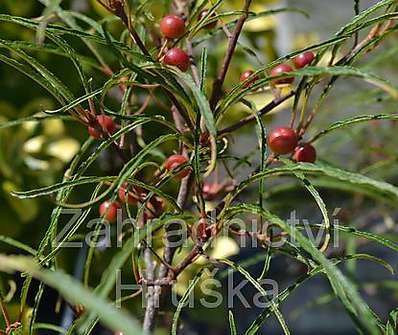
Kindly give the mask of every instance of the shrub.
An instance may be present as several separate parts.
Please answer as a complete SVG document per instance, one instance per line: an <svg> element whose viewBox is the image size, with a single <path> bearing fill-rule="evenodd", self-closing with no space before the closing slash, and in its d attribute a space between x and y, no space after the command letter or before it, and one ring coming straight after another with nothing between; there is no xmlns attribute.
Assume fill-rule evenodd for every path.
<svg viewBox="0 0 398 335"><path fill-rule="evenodd" d="M24 280L19 298L2 288L1 303L7 335L20 330L29 333L41 328L61 331L57 325L38 322L37 315L45 285L54 288L75 310L75 321L68 325L68 332L90 333L98 322L115 332L127 334L152 333L160 319L175 334L182 322L180 313L194 292L204 299L216 287L215 280L236 273L257 290L258 298L252 304L262 310L249 324L229 310L229 323L231 334L243 329L245 334L256 334L271 316L275 316L283 333L290 334L288 323L280 307L297 287L315 276L325 276L330 284L332 298L338 299L360 334L395 334L397 313L395 309L385 321L366 304L352 270L357 260L364 259L393 270L386 261L354 248L365 239L397 252L398 245L385 234L353 226L355 213L375 207L378 214L393 213L398 197L398 189L387 167L396 168L396 145L392 139L397 114L388 110L398 96L398 88L369 68L394 53L397 7L395 0L383 0L364 10L359 11L359 1L354 1L354 17L330 38L263 63L264 56L244 27L249 21L285 12L303 13L296 8L281 8L259 12L251 9L255 1L247 0L237 9L226 1L191 1L97 0L109 15L94 17L64 9L59 1L41 1L45 6L42 16L33 19L5 14L0 14L0 22L34 32L35 42L10 37L0 40L0 61L42 87L52 97L40 113L2 122L0 127L4 133L32 121L41 123L56 120L68 123L68 131L81 141L78 152L66 157L51 176L29 179L29 190L4 189L18 199L51 198L53 209L47 223L35 218L36 231L46 230L35 248L9 236L0 236L0 241L22 255L15 256L8 252L0 255L0 271L15 272ZM348 119L328 110L334 87L340 82L353 83L351 76L367 83L348 105L355 110ZM301 268L287 286L281 288L270 274L270 266L281 261L280 254ZM383 113L357 114L358 105L373 97L385 102ZM251 152L237 153L233 146L244 136L244 130L256 132L257 140L251 144ZM320 219L292 220L287 213L304 208L303 204L321 214ZM334 151L324 138L338 143L343 134L359 144L347 155L341 147ZM385 134L384 142L372 151L372 135L379 132ZM141 323L124 309L115 308L123 302L143 319ZM242 244L251 249L249 258L243 261L239 257ZM249 269L249 265L262 263L262 273L256 276ZM275 114L286 120L277 127L271 126ZM16 302L19 313L8 313L10 301ZM63 63L46 62L46 57L61 57ZM71 256L70 243L78 243L79 251ZM62 146L55 150L58 157L65 157ZM174 305L171 292L179 294L179 302ZM205 310L220 311L208 301ZM32 278L39 282L39 290L32 289ZM58 171L63 169L65 174L55 182ZM358 124L366 125L362 134L357 131ZM263 99L260 107L254 100L255 95ZM173 316L169 323L160 311ZM391 127L378 127L381 120ZM221 300L218 307L225 307L227 301ZM140 310L140 296L146 307ZM210 312L201 317L211 319ZM264 288L270 284L272 293Z"/></svg>

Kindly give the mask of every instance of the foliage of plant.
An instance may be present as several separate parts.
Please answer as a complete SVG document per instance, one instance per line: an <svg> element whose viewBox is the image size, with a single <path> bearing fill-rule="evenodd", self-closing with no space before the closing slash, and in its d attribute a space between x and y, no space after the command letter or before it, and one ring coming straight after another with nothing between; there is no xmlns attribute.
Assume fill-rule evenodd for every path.
<svg viewBox="0 0 398 335"><path fill-rule="evenodd" d="M398 97L398 88L371 69L396 53L396 46L388 44L396 33L397 2L393 0L381 0L367 10L359 11L359 1L354 1L355 16L330 38L275 59L266 59L252 41L245 39L245 24L256 19L287 12L307 15L298 8L280 8L258 12L251 8L261 0L244 0L236 7L227 1L197 0L97 0L98 10L110 14L98 19L63 8L61 0L39 0L46 10L36 19L0 13L1 26L18 26L25 32L34 32L34 41L12 36L0 39L0 60L11 71L19 72L44 89L51 96L27 111L23 118L0 121L2 136L18 135L16 129L39 124L54 125L61 120L70 130L79 126L86 131L78 136L80 142L72 157L57 163L64 176L39 177L26 188L25 176L5 190L29 206L37 207L36 197L50 197L53 207L50 219L40 218L45 230L36 246L28 245L6 234L0 235L0 243L28 256L0 254L0 271L19 272L24 281L20 294L9 294L5 277L1 277L1 305L6 328L2 333L31 333L41 328L62 332L58 325L37 323L36 318L45 285L52 287L72 306L84 305L84 311L70 326L66 333L89 334L99 322L112 330L130 334L153 333L161 308L156 303L167 295L169 286L177 282L184 291L169 326L172 334L179 333L181 312L191 293L198 290L202 278L215 268L229 269L214 276L238 272L265 298L267 293L260 283L269 273L270 267L281 255L303 265L303 273L273 297L243 334L257 334L273 315L284 334L290 334L289 323L279 308L299 286L315 276L324 276L329 281L333 299L338 299L360 334L396 334L397 310L393 310L387 321L375 314L365 301L360 288L341 268L344 263L351 270L359 259L374 262L393 272L392 267L382 259L356 250L355 243L366 240L398 252L398 246L388 234L362 230L349 222L338 224L332 219L333 207L352 208L375 208L383 213L391 213L398 201L398 187L393 185L397 156L395 143L390 143L398 115L390 108ZM315 162L297 162L297 155L279 155L270 139L272 117L284 113L287 127L294 129L300 143L315 145L318 156ZM229 240L245 237L259 242L261 254L240 262L212 254L216 243L227 236ZM89 244L87 255L78 253L83 278L74 277L65 258L71 258L65 243L83 241L88 232L94 241L101 241L108 230L112 237L112 247L102 250L98 244ZM339 96L339 103L353 107L356 113L344 118L331 114L326 105L340 81L358 85L358 96ZM185 33L173 40L163 38L159 31L159 20L169 12L185 19ZM86 224L105 200L122 207L122 218L134 219L135 224L116 229L111 223L115 218L104 206L102 218L89 228ZM309 225L293 225L286 221L288 211L300 207L303 202L320 211L319 220ZM120 298L125 308L115 308L114 289L120 269L128 282L142 287ZM234 148L245 128L256 131L257 140L251 152L237 154ZM183 49L189 57L189 69L166 64L165 55L173 46ZM292 64L292 59L306 52L316 55L309 65L279 73L271 70L281 64ZM128 303L141 297L146 301L142 323L128 312ZM356 112L370 100L383 100L385 111L369 114ZM356 157L342 158L337 155L346 144L347 137L357 141ZM371 131L383 133L387 142L371 152L367 140ZM235 58L250 60L257 65L241 82L236 74L243 70ZM240 318L230 312L226 318L231 334L237 334ZM75 223L65 226L64 209L81 211ZM15 321L8 316L7 303L18 299L19 316ZM229 225L236 217L247 223L254 218L261 222L255 231L250 225ZM179 247L172 240L181 234L182 220L187 224L187 237ZM336 233L352 249L334 250ZM259 277L249 272L249 265L263 262L263 271ZM40 281L30 309L29 304L33 280ZM14 168L0 162L3 176L11 176ZM51 68L51 56L62 60L63 68ZM252 98L257 95L272 98L259 106ZM314 235L322 231L324 239L317 245L308 231ZM184 156L176 165L166 159L173 155ZM333 153L327 139L342 146ZM19 155L7 146L10 161ZM221 49L212 47L216 41L225 42ZM44 160L28 160L36 167Z"/></svg>

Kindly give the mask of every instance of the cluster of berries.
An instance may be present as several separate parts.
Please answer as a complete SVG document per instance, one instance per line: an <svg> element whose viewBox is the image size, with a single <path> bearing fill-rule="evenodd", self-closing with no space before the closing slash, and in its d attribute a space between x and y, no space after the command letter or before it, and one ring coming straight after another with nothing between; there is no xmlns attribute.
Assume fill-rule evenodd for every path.
<svg viewBox="0 0 398 335"><path fill-rule="evenodd" d="M116 222L117 218L118 210L121 209L121 204L126 204L130 206L134 206L147 195L141 188L132 186L125 183L118 191L118 201L113 201L107 200L102 203L99 208L99 215L111 223ZM175 154L167 158L164 164L164 169L168 172L177 171L176 177L180 179L184 178L190 174L190 168L183 168L182 171L178 171L184 165L188 163L188 158L182 155ZM160 200L154 197L153 203L149 204L149 206L154 207L154 212L161 211L165 204Z"/></svg>
<svg viewBox="0 0 398 335"><path fill-rule="evenodd" d="M160 22L160 31L162 35L166 38L170 40L174 39L178 39L184 35L186 31L186 27L184 19L179 16L175 15L166 15ZM175 66L184 72L188 70L190 63L190 59L187 53L182 49L177 47L173 47L166 51L164 55L162 60L164 64ZM209 16L214 16L210 14L208 10L203 10L199 16L199 21L203 20ZM216 20L205 25L204 28L208 29L212 29L216 27L217 23Z"/></svg>
<svg viewBox="0 0 398 335"><path fill-rule="evenodd" d="M296 133L292 128L286 127L280 127L271 130L267 140L269 148L276 154L288 154L293 152L293 160L300 162L306 162L313 163L316 159L316 150L312 145L308 143L298 145L298 137ZM315 58L315 54L312 52L306 52L299 55L293 59L293 64L296 69L299 69L311 64ZM251 70L247 70L241 74L240 81L243 82L245 87L249 87L260 78ZM285 62L275 67L271 70L271 76L275 77L293 71L293 67ZM275 85L286 84L290 84L294 81L293 77L274 79L272 82Z"/></svg>
<svg viewBox="0 0 398 335"><path fill-rule="evenodd" d="M293 153L293 160L300 162L314 162L316 158L316 152L314 147L310 143L298 145L298 137L296 133L293 129L286 127L280 127L270 131L267 139L269 148L276 154L284 154ZM100 216L112 223L116 221L118 211L121 207L120 203L125 203L132 206L136 205L145 194L139 188L130 186L126 184L119 189L118 194L119 201L105 201L100 205L99 210ZM166 15L160 22L160 31L163 36L168 39L177 39L183 36L186 32L186 28L184 19L176 15ZM98 115L93 125L88 126L88 131L90 136L96 139L102 139L106 135L111 135L117 130L117 126L114 122L112 118L106 115ZM190 60L188 54L178 47L174 47L167 50L162 59L163 63L178 67L181 71L185 71L189 68ZM174 170L178 170L183 165L188 163L187 157L180 155L172 155L165 161L164 166L165 170L169 172ZM306 52L293 59L294 67L298 69L307 66L314 60L315 56L313 52ZM248 87L260 78L253 71L249 70L242 73L240 77L240 82L245 82L244 86ZM271 70L271 76L276 76L293 71L293 67L286 63L282 63ZM285 84L291 84L294 80L293 76L286 78L276 79L272 82L274 85ZM187 176L191 172L188 168L177 173L176 177L181 179ZM203 10L199 16L199 20L203 20L209 16L208 10ZM204 26L207 29L213 29L217 24L216 20Z"/></svg>
<svg viewBox="0 0 398 335"><path fill-rule="evenodd" d="M300 162L306 162L311 163L315 162L316 158L316 151L314 147L309 143L299 144L297 134L295 130L289 127L279 127L271 130L268 135L267 140L270 150L276 154L281 155L286 154L293 153L293 160Z"/></svg>
<svg viewBox="0 0 398 335"><path fill-rule="evenodd" d="M292 71L296 68L296 69L300 69L312 63L316 55L312 52L306 52L299 55L293 59L294 68L293 67L287 63L283 63L276 66L272 69L270 73L272 77L273 77L288 73ZM243 72L240 77L240 81L243 82L245 87L249 87L258 80L260 79L252 70L248 70ZM287 77L273 80L272 83L275 85L290 84L294 82L294 77Z"/></svg>

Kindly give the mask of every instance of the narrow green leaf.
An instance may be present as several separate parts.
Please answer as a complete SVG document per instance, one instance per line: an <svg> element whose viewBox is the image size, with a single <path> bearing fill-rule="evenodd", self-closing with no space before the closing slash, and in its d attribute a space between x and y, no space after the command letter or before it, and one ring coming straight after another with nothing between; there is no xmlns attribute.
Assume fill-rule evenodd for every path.
<svg viewBox="0 0 398 335"><path fill-rule="evenodd" d="M304 187L308 190L315 200L322 214L324 224L325 232L325 239L323 244L319 250L324 251L327 249L330 239L331 235L331 227L328 212L325 204L322 198L319 193L311 182L306 178L304 174L300 172L296 172L295 174L297 178L299 178L303 183ZM291 166L291 161L283 159L284 165Z"/></svg>
<svg viewBox="0 0 398 335"><path fill-rule="evenodd" d="M113 176L109 177L93 177L82 177L78 179L66 181L49 186L24 192L12 192L11 194L16 197L20 199L26 199L39 197L57 192L65 188L68 188L74 186L88 184L104 182L108 181L112 181L118 177Z"/></svg>
<svg viewBox="0 0 398 335"><path fill-rule="evenodd" d="M398 120L398 114L376 114L374 115L365 115L357 116L347 119L339 121L334 122L329 126L315 135L313 137L310 141L310 143L336 130L344 128L359 123L377 120Z"/></svg>
<svg viewBox="0 0 398 335"><path fill-rule="evenodd" d="M100 88L92 92L86 94L76 99L65 105L58 109L54 110L49 110L43 111L48 114L53 114L62 113L70 110L84 102L102 93L103 88Z"/></svg>
<svg viewBox="0 0 398 335"><path fill-rule="evenodd" d="M257 206L253 205L240 205L229 209L230 214L235 215L240 212L248 212L261 215L267 220L276 225L289 234L305 251L309 253L314 260L324 267L325 272L335 293L340 299L351 316L355 318L362 330L366 330L370 335L381 335L378 325L378 321L366 303L361 297L351 282L343 275L341 271L316 248L311 241L304 237L294 225L290 225L268 211Z"/></svg>
<svg viewBox="0 0 398 335"><path fill-rule="evenodd" d="M292 292L293 292L305 282L308 280L321 273L324 273L324 268L321 264L299 278L293 283L279 293L275 299L275 301L278 306L289 297ZM265 308L260 314L252 323L248 328L245 333L245 335L252 334L252 335L256 334L262 325L265 321L272 313L270 308ZM334 264L332 265L337 265L342 262L348 260L364 258L362 254L352 255L336 258L329 260ZM373 259L365 258L365 259L373 261Z"/></svg>
<svg viewBox="0 0 398 335"><path fill-rule="evenodd" d="M350 22L342 27L336 34L337 35L341 35L345 32L349 30L351 30L356 26L363 20L365 19L378 10L389 5L396 2L394 1L396 0L382 0L380 1L379 1L374 5L370 7L354 17Z"/></svg>
<svg viewBox="0 0 398 335"><path fill-rule="evenodd" d="M205 95L205 87L207 75L207 56L208 58L207 52L207 48L203 48L202 50L200 62L200 74L201 72L200 81L200 89Z"/></svg>
<svg viewBox="0 0 398 335"><path fill-rule="evenodd" d="M338 230L344 233L356 236L365 239L376 242L394 251L398 252L398 245L397 243L377 234L363 231L361 231L353 227L349 226L334 225L333 228Z"/></svg>
<svg viewBox="0 0 398 335"><path fill-rule="evenodd" d="M202 269L194 276L192 280L189 281L189 284L187 289L182 297L179 302L176 309L175 313L174 313L172 325L171 332L172 335L177 335L177 330L179 317L182 309L190 297L195 287L199 281L202 275L203 271L203 269Z"/></svg>
<svg viewBox="0 0 398 335"><path fill-rule="evenodd" d="M237 335L237 332L235 320L233 313L230 309L228 312L229 318L230 334L231 335Z"/></svg>
<svg viewBox="0 0 398 335"><path fill-rule="evenodd" d="M72 187L79 186L87 184L95 184L107 182L114 182L119 178L116 176L109 176L103 177L89 176L85 176L78 179L70 180L59 183L49 186L37 189L27 191L23 192L12 192L11 194L16 197L20 199L27 199L39 197L52 194L59 191L63 189L68 189ZM180 212L182 211L176 203L174 198L155 187L152 186L134 179L129 178L128 181L132 184L143 188L150 191L168 201L173 207L175 209Z"/></svg>
<svg viewBox="0 0 398 335"><path fill-rule="evenodd" d="M58 78L49 70L45 66L40 63L34 58L30 56L21 49L18 48L14 45L10 44L5 40L0 40L0 47L4 47L11 51L16 52L21 59L27 63L51 85L55 91L59 92L59 93L63 98L66 102L73 100L73 95L69 89L64 85L62 81Z"/></svg>
<svg viewBox="0 0 398 335"><path fill-rule="evenodd" d="M270 169L262 173L259 173L249 178L241 183L234 193L229 195L229 199L233 199L236 195L255 181L272 176L289 175L300 171L306 175L323 175L338 180L343 181L348 184L358 185L379 194L380 196L394 199L398 199L398 188L386 182L375 180L366 176L352 172L342 170L332 166L320 163L315 164L304 163Z"/></svg>
<svg viewBox="0 0 398 335"><path fill-rule="evenodd" d="M32 79L41 86L45 89L62 105L65 101L63 96L47 81L29 66L27 65L0 53L0 61L14 68L25 75Z"/></svg>
<svg viewBox="0 0 398 335"><path fill-rule="evenodd" d="M398 324L398 308L395 308L395 309L391 311L389 315L388 320L386 327L386 335L396 335L397 328Z"/></svg>
<svg viewBox="0 0 398 335"><path fill-rule="evenodd" d="M262 87L274 79L305 76L313 77L318 76L344 76L357 77L382 89L391 95L394 99L398 99L398 89L387 81L375 75L364 70L349 66L333 66L329 67L313 66L309 66L302 69L293 71L276 76L270 76L259 80L254 83L249 88L244 88L243 84L241 83L237 85L227 94L223 100L221 100L217 108L217 115L224 113L227 108L241 100L246 94ZM267 69L259 69L256 73L266 70ZM218 118L217 122L219 122Z"/></svg>
<svg viewBox="0 0 398 335"><path fill-rule="evenodd" d="M73 118L69 116L61 116L41 115L37 115L35 116L31 116L14 120L2 122L0 122L0 129L12 127L20 125L26 122L36 121L37 122L45 121L46 120L55 118L59 120L69 121L73 120Z"/></svg>
<svg viewBox="0 0 398 335"><path fill-rule="evenodd" d="M250 273L243 268L239 265L227 259L218 259L219 262L226 264L234 269L243 275L270 303L270 308L275 315L275 316L280 324L285 335L290 335L290 332L285 320L282 314L279 310L276 304L273 300L270 301L267 296L267 292L265 290L260 284L260 283L251 276Z"/></svg>
<svg viewBox="0 0 398 335"><path fill-rule="evenodd" d="M207 98L197 85L194 82L191 76L185 73L176 71L175 74L185 85L189 87L194 97L197 104L199 110L205 121L206 126L211 135L216 136L217 132L216 130L214 117L212 112Z"/></svg>
<svg viewBox="0 0 398 335"><path fill-rule="evenodd" d="M61 25L53 24L48 24L46 28L46 32L50 32L60 36L64 35L73 36L86 40L95 42L105 46L108 45L108 41L104 37L90 33L85 32L77 29L72 29ZM39 23L34 20L21 17L3 14L0 14L0 22L5 22L17 24L33 30L37 30ZM112 45L120 51L128 53L131 56L136 60L147 61L151 59L131 49L127 44L116 41L112 41Z"/></svg>
<svg viewBox="0 0 398 335"><path fill-rule="evenodd" d="M31 258L20 256L12 256L0 255L0 270L6 272L17 272L15 271L27 272L32 276L58 291L64 298L72 304L83 304L87 310L95 312L104 324L114 331L121 331L126 334L133 335L142 334L141 328L136 320L135 320L124 311L116 309L110 302L100 298L91 291L85 288L74 278L60 271L51 271L40 268Z"/></svg>
<svg viewBox="0 0 398 335"><path fill-rule="evenodd" d="M0 235L0 242L2 242L9 245L21 250L25 251L32 255L36 255L36 253L37 251L29 246L10 237Z"/></svg>

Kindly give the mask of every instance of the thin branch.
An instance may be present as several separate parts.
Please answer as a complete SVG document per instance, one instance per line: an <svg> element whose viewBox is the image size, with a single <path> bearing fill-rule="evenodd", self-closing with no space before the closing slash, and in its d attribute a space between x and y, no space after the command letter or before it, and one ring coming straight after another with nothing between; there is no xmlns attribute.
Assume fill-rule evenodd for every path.
<svg viewBox="0 0 398 335"><path fill-rule="evenodd" d="M167 268L172 269L172 267L164 261L162 257L157 254L155 250L144 241L145 247L150 250L154 257L160 261L160 263L167 267Z"/></svg>
<svg viewBox="0 0 398 335"><path fill-rule="evenodd" d="M266 114L272 111L273 109L289 99L295 95L295 94L294 90L287 95L274 100L258 111L258 116L261 116ZM252 115L251 115L247 117L240 120L240 121L233 125L220 130L217 135L222 135L233 132L234 131L241 128L246 125L256 120L256 116Z"/></svg>
<svg viewBox="0 0 398 335"><path fill-rule="evenodd" d="M359 14L360 10L360 0L354 0L354 14L357 15ZM354 41L352 49L355 49L356 45L357 46L359 39L359 33L357 30L354 35Z"/></svg>
<svg viewBox="0 0 398 335"><path fill-rule="evenodd" d="M120 18L127 28L129 32L131 37L140 49L146 56L151 57L150 53L148 51L143 42L134 28L131 23L131 20L126 14L124 6L125 4L123 0L114 0L110 1L109 5L105 4L102 0L97 0L103 7L112 13Z"/></svg>
<svg viewBox="0 0 398 335"><path fill-rule="evenodd" d="M6 328L9 328L11 324L8 311L6 306L2 300L0 300L0 307L6 326Z"/></svg>
<svg viewBox="0 0 398 335"><path fill-rule="evenodd" d="M187 47L187 51L188 55L191 59L191 64L192 76L196 85L199 86L200 86L200 78L197 67L194 61L192 61L193 57L193 51L192 42L188 40L186 43Z"/></svg>
<svg viewBox="0 0 398 335"><path fill-rule="evenodd" d="M191 264L192 264L197 257L203 253L202 247L200 245L196 244L189 254L187 255L185 259L182 260L178 266L174 269L174 273L173 273L175 280L179 274Z"/></svg>
<svg viewBox="0 0 398 335"><path fill-rule="evenodd" d="M157 282L161 283L165 281L169 283L168 274L171 270L169 264L171 264L177 249L171 238L176 238L175 231L179 229L170 223L166 232L166 243L164 251L163 261L160 266ZM151 294L146 296L147 305L144 323L144 330L153 331L157 314L159 303L162 293L162 285L154 285L151 290ZM184 178L181 182L180 188L177 200L177 204L182 208L184 208L188 197L189 191L191 187L192 175L191 175ZM168 263L168 266L164 265Z"/></svg>
<svg viewBox="0 0 398 335"><path fill-rule="evenodd" d="M145 315L143 324L143 328L144 334L151 334L154 329L155 324L154 322L159 301L157 297L156 290L159 289L155 286L148 286L147 291L145 296L146 298L146 304ZM149 248L144 249L144 261L146 266L145 277L146 281L154 281L155 269L154 263L152 258L152 254Z"/></svg>
<svg viewBox="0 0 398 335"><path fill-rule="evenodd" d="M249 14L249 8L252 0L246 0L245 5L243 9L244 13L242 15L238 20L229 42L226 54L224 58L223 63L218 76L213 85L213 90L212 95L210 101L210 105L212 109L214 109L222 94L222 87L229 67L237 44L240 35L244 24Z"/></svg>
<svg viewBox="0 0 398 335"><path fill-rule="evenodd" d="M180 208L184 208L188 198L189 192L191 188L192 182L192 173L190 175L184 178L181 183L177 199L177 203ZM167 264L171 264L174 256L175 251L177 250L178 246L174 245L177 243L168 243L174 241L170 241L169 236L167 236L165 249L164 252L164 262ZM167 276L168 268L162 265L159 272L159 277L161 278ZM173 226L169 224L169 228L166 235L170 235L175 238L175 230Z"/></svg>
<svg viewBox="0 0 398 335"><path fill-rule="evenodd" d="M148 287L148 293L146 296L146 300L147 306L145 311L145 315L143 328L145 333L149 334L152 333L155 327L156 318L159 307L159 303L162 293L162 286L156 285L152 287ZM177 249L171 241L174 235L172 232L179 229L174 226L176 225L169 224L166 230L166 244L164 248L163 260L161 261L157 281L163 281L171 271L170 266L174 257L175 252ZM181 119L184 119L190 129L195 129L188 114L175 97L166 90L166 94L173 103L172 110L173 117L177 128L180 132L183 132L184 126ZM191 188L192 174L182 179L180 186L177 202L180 208L184 208ZM188 0L174 0L172 5L177 13L185 15L188 7ZM148 267L149 257L150 256L149 249L146 249L149 255L145 254L144 258L146 266ZM182 142L181 149L182 154L184 154L186 150ZM147 276L148 283L150 278ZM154 280L154 276L152 276L152 281Z"/></svg>

